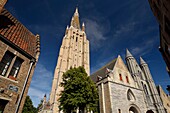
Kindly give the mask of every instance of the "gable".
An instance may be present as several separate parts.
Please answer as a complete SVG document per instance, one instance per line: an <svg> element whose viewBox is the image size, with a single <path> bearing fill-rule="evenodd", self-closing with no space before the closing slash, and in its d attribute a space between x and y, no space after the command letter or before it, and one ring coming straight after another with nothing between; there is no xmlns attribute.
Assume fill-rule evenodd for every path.
<svg viewBox="0 0 170 113"><path fill-rule="evenodd" d="M98 76L102 77L102 78L106 77L107 73L107 69L112 70L113 70L114 67L117 60L117 58L113 60L105 65L97 71L90 76L90 77L95 83L99 80L97 80Z"/></svg>

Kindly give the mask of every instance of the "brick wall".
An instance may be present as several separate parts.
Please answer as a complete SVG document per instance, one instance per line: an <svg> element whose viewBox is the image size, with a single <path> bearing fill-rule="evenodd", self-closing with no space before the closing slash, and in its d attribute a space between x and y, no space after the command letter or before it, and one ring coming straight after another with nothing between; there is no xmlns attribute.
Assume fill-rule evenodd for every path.
<svg viewBox="0 0 170 113"><path fill-rule="evenodd" d="M1 76L0 74L0 88L4 88L4 92L1 92L0 95L0 99L4 99L4 98L9 100L9 101L6 106L4 110L4 113L15 113L17 102L18 104L19 95L20 97L21 93L26 77L27 76L30 65L30 60L21 53L20 53L6 44L2 41L0 39L0 61L1 61L4 55L7 50L14 54L20 58L24 60L21 66L18 74L15 81L7 77ZM22 110L25 100L32 77L35 68L35 64L34 64L29 77L28 82L26 86L26 88L22 99L21 102L20 106L19 111L18 113L22 113ZM8 89L10 85L14 86L18 88L18 91L16 92Z"/></svg>

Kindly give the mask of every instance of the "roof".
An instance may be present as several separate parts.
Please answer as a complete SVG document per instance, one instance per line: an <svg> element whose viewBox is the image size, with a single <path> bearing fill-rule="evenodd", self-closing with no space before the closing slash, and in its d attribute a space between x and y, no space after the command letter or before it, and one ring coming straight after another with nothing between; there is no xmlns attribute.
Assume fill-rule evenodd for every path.
<svg viewBox="0 0 170 113"><path fill-rule="evenodd" d="M131 53L130 53L128 49L126 49L126 58L129 57L133 57Z"/></svg>
<svg viewBox="0 0 170 113"><path fill-rule="evenodd" d="M146 62L142 59L144 58L140 57L140 64L146 64Z"/></svg>
<svg viewBox="0 0 170 113"><path fill-rule="evenodd" d="M30 55L34 57L35 57L36 53L37 39L37 37L33 34L22 24L5 9L3 9L0 15L0 36L6 39L16 46L17 46L22 50L23 50Z"/></svg>
<svg viewBox="0 0 170 113"><path fill-rule="evenodd" d="M108 63L97 71L90 76L90 77L95 83L99 80L97 80L97 76L104 77L105 77L107 69L107 68L113 70L114 67L116 63L117 59L116 57L115 59Z"/></svg>

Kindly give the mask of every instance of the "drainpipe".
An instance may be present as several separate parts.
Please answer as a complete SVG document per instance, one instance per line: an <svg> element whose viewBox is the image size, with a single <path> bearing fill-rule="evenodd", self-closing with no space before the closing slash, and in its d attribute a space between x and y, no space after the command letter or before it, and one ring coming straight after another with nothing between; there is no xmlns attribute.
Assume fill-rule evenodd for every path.
<svg viewBox="0 0 170 113"><path fill-rule="evenodd" d="M15 112L16 113L18 113L19 107L21 103L21 99L22 99L24 92L25 91L28 80L29 76L30 76L31 70L33 66L33 65L35 62L35 60L33 58L30 62L30 66L25 80L24 85L22 89L22 91L19 99L17 105Z"/></svg>
<svg viewBox="0 0 170 113"><path fill-rule="evenodd" d="M104 86L102 81L101 85L102 91L102 95L103 107L103 113L106 113L105 106L105 99Z"/></svg>

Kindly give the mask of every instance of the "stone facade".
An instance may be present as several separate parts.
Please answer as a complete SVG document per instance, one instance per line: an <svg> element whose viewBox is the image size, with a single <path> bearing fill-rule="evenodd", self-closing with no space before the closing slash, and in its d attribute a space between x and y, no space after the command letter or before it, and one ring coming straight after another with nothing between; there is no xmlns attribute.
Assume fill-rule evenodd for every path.
<svg viewBox="0 0 170 113"><path fill-rule="evenodd" d="M86 36L84 23L83 22L81 29L80 26L79 17L78 8L76 8L75 12L72 18L70 27L68 26L67 26L60 50L57 63L54 74L54 78L53 80L52 87L51 91L50 98L49 102L51 107L50 107L49 111L44 109L45 110L40 110L41 113L48 112L59 113L59 109L58 108L59 104L58 100L60 96L59 95L63 89L63 88L59 86L62 81L62 77L63 73L70 69L70 67L76 67L83 66L85 69L88 75L89 75L90 71L89 62L89 42ZM45 108L47 107L42 107Z"/></svg>
<svg viewBox="0 0 170 113"><path fill-rule="evenodd" d="M27 95L28 90L36 64L37 63L40 52L40 44L39 35L34 35L25 27L14 17L10 14L7 10L3 9L0 15L0 19L2 23L0 23L0 112L7 113L22 113L22 109L25 102L25 99Z"/></svg>
<svg viewBox="0 0 170 113"><path fill-rule="evenodd" d="M128 50L127 49L126 55L126 59L127 65L125 65L121 57L119 56L115 59L110 62L94 73L90 76L91 78L97 85L99 93L99 101L100 113L166 113L165 108L158 93L148 66L145 61L141 58L140 59L140 66L136 61L136 60Z"/></svg>

